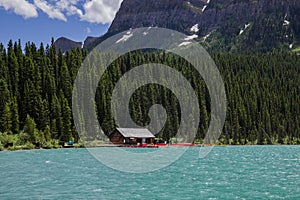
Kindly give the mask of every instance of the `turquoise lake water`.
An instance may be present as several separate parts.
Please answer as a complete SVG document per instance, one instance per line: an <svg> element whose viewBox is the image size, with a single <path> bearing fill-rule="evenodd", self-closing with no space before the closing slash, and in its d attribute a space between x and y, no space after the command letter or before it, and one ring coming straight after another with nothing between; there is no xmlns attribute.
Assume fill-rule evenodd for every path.
<svg viewBox="0 0 300 200"><path fill-rule="evenodd" d="M199 147L191 148L177 161L165 168L154 172L143 174L133 174L116 171L105 166L98 161L85 149L36 150L32 151L6 152L0 152L0 199L92 199L115 200L120 199L124 200L139 199L170 199L174 200L189 199L300 199L300 146L232 146L228 147L216 147L204 159L198 159Z"/></svg>

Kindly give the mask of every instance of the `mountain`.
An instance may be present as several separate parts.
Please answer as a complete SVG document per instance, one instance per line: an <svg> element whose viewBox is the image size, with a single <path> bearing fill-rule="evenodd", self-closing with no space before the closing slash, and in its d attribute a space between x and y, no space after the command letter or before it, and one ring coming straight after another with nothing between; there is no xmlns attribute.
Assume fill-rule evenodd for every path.
<svg viewBox="0 0 300 200"><path fill-rule="evenodd" d="M90 49L98 44L106 38L114 34L133 28L158 26L175 30L192 35L197 35L198 39L207 49L228 52L262 52L271 51L274 49L293 49L300 45L300 0L158 0L124 0L119 10L108 31L105 35L94 40L95 41L84 46L88 49Z"/></svg>
<svg viewBox="0 0 300 200"><path fill-rule="evenodd" d="M80 49L82 46L82 42L76 42L64 37L60 37L62 38L57 39L54 44L56 45L57 49L61 49L62 51L63 52L64 52L73 48L79 47Z"/></svg>
<svg viewBox="0 0 300 200"><path fill-rule="evenodd" d="M90 36L86 38L84 42L77 42L64 37L61 37L56 40L54 44L56 45L58 51L58 49L61 49L63 53L64 52L65 52L72 49L73 48L87 48L87 47L92 45L98 38L99 37L92 37Z"/></svg>
<svg viewBox="0 0 300 200"><path fill-rule="evenodd" d="M95 42L98 38L99 37L93 37L89 36L89 38L88 36L84 42L84 46L83 47L89 46L90 45Z"/></svg>
<svg viewBox="0 0 300 200"><path fill-rule="evenodd" d="M220 51L269 51L275 48L285 49L292 48L300 44L300 0L188 0L162 0L158 1L154 0L125 0L122 5L107 34L114 34L132 28L154 26L165 27L189 34L196 34L200 42L209 49L216 49Z"/></svg>

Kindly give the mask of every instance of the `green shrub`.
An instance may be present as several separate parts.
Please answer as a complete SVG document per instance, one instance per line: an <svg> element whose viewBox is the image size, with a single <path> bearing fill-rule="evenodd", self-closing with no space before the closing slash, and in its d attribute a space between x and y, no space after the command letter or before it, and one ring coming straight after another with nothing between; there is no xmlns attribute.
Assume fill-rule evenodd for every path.
<svg viewBox="0 0 300 200"><path fill-rule="evenodd" d="M0 151L3 151L4 150L4 146L2 144L0 140Z"/></svg>
<svg viewBox="0 0 300 200"><path fill-rule="evenodd" d="M30 136L29 134L22 131L22 132L19 133L18 136L16 143L16 145L22 146L23 145L24 145L30 141Z"/></svg>
<svg viewBox="0 0 300 200"><path fill-rule="evenodd" d="M11 147L8 147L9 152L10 151L23 150L28 150L35 149L35 145L31 144L33 143L27 142L26 144L22 145L15 145Z"/></svg>
<svg viewBox="0 0 300 200"><path fill-rule="evenodd" d="M16 135L10 134L6 132L4 133L0 133L0 141L3 147L4 146L8 144L8 143L12 143L15 144L17 140L18 136Z"/></svg>
<svg viewBox="0 0 300 200"><path fill-rule="evenodd" d="M202 144L203 142L203 140L201 139L195 139L194 142L194 144Z"/></svg>
<svg viewBox="0 0 300 200"><path fill-rule="evenodd" d="M57 148L61 148L61 145L59 145L59 141L57 140L53 140L55 139L48 141L47 141L43 143L42 148L48 149Z"/></svg>
<svg viewBox="0 0 300 200"><path fill-rule="evenodd" d="M35 145L31 144L33 143L27 142L24 146L23 144L23 149L28 150L36 148L35 147Z"/></svg>

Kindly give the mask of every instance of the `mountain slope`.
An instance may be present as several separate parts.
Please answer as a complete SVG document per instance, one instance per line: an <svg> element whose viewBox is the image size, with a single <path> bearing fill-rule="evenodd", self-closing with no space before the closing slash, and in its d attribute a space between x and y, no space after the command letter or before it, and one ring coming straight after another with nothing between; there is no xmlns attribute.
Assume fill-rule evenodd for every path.
<svg viewBox="0 0 300 200"><path fill-rule="evenodd" d="M75 47L81 48L82 46L82 42L76 42L64 37L62 37L58 39L55 42L55 44L57 48L58 49L56 50L61 49L62 52L64 52L73 48L77 48Z"/></svg>
<svg viewBox="0 0 300 200"><path fill-rule="evenodd" d="M112 34L132 28L154 26L165 27L189 34L196 34L200 37L197 39L210 49L216 49L220 51L269 51L275 48L286 49L299 45L300 38L300 1L296 0L198 0L162 0L158 1L154 0L125 0L116 16L116 17L107 33Z"/></svg>
<svg viewBox="0 0 300 200"><path fill-rule="evenodd" d="M199 40L206 48L210 50L230 52L262 52L271 51L274 49L290 49L297 48L300 44L300 0L158 0L124 0L118 12L107 33L103 36L96 39L89 44L85 44L85 48L91 49L109 36L133 28L156 26L176 30L188 34L196 34Z"/></svg>
<svg viewBox="0 0 300 200"><path fill-rule="evenodd" d="M92 45L96 42L99 37L92 37L90 36L86 38L85 41L81 42L77 42L64 37L58 38L55 42L55 43L57 50L61 49L63 53L64 52L65 52L72 49L73 48L86 48Z"/></svg>

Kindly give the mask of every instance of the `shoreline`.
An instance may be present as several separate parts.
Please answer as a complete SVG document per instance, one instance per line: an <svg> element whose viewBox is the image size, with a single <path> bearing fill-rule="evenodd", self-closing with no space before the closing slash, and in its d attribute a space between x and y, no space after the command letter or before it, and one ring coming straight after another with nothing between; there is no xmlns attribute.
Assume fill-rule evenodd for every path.
<svg viewBox="0 0 300 200"><path fill-rule="evenodd" d="M138 148L147 149L151 149L148 147L149 148L145 147L127 146L113 145L109 144L107 145L89 146L90 147L78 146L70 147L50 148L41 148L23 149L19 149L11 150L5 149L0 151L0 153L3 152L16 152L29 151L48 150L54 150L73 149L80 149L99 148L131 148L135 149ZM249 147L262 146L260 147L266 146L264 147L279 146L300 146L300 144L278 144L266 145L268 144L262 145L256 145L258 144L253 145L249 144L244 144L246 145L202 145L182 146L175 145L165 146L160 146L155 148L161 148L188 147L198 148L205 147L241 147L245 146Z"/></svg>

